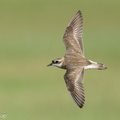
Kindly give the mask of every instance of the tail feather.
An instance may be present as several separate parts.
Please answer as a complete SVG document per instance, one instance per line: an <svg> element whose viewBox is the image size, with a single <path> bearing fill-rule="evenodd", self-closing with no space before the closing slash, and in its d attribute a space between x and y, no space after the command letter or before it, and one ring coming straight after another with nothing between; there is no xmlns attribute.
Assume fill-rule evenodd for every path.
<svg viewBox="0 0 120 120"><path fill-rule="evenodd" d="M103 65L105 64L97 63L98 65L98 69L100 70L104 70L108 68Z"/></svg>
<svg viewBox="0 0 120 120"><path fill-rule="evenodd" d="M105 64L95 62L91 60L88 61L91 63L90 65L85 67L85 69L87 69L96 68L100 70L104 70L108 68L103 65Z"/></svg>

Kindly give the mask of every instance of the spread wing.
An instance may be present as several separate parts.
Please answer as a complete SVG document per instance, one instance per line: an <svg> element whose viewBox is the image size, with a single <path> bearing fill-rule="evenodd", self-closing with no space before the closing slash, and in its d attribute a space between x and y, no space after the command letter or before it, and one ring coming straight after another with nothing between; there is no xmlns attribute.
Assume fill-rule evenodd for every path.
<svg viewBox="0 0 120 120"><path fill-rule="evenodd" d="M84 69L82 68L77 69L79 68L75 69L69 70L68 69L64 76L65 82L66 82L66 86L72 97L76 103L80 108L82 108L85 100L84 93L83 81Z"/></svg>
<svg viewBox="0 0 120 120"><path fill-rule="evenodd" d="M75 52L82 54L80 55L84 55L83 50L83 41L82 37L83 31L82 33L83 29L83 21L82 14L79 10L77 13L70 22L67 27L63 37L63 41L64 41L66 48L66 54L69 52L73 52L77 53Z"/></svg>

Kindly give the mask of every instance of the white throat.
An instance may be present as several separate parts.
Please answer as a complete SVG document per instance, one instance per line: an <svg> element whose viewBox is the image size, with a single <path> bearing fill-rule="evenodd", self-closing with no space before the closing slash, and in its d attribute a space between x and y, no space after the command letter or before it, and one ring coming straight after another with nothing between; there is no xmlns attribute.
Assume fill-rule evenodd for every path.
<svg viewBox="0 0 120 120"><path fill-rule="evenodd" d="M60 68L62 67L62 66L62 62L58 64L54 64L52 65Z"/></svg>

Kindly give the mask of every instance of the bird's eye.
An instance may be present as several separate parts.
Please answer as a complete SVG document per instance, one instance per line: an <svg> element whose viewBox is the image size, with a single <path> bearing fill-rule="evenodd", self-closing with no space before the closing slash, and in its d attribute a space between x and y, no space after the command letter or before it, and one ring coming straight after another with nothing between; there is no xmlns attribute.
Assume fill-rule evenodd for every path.
<svg viewBox="0 0 120 120"><path fill-rule="evenodd" d="M51 62L54 63L54 61Z"/></svg>
<svg viewBox="0 0 120 120"><path fill-rule="evenodd" d="M56 63L60 62L58 61L54 62Z"/></svg>

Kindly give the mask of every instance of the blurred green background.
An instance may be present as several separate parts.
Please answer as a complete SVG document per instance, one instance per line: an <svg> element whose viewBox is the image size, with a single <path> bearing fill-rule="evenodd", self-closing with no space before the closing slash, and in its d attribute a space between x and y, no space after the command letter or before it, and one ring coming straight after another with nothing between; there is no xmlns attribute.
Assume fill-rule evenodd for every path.
<svg viewBox="0 0 120 120"><path fill-rule="evenodd" d="M120 1L118 0L58 0L11 0L0 0L0 114L7 114L6 120L81 120L119 120L120 118L120 62ZM83 109L79 109L73 101L66 88L63 77L65 71L54 67L49 67L45 66L50 63L53 58L62 57L65 53L65 47L62 41L63 34L67 25L71 19L74 15L79 9L82 11L84 22L84 32L83 36L84 40L85 56L90 59L94 61L100 62L105 64L109 69L104 71L92 70L86 70L85 75L85 94L86 98L85 105Z"/></svg>

